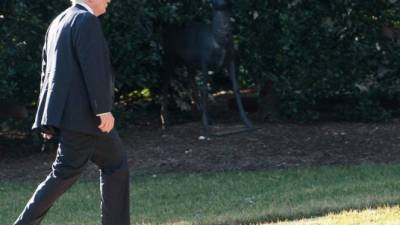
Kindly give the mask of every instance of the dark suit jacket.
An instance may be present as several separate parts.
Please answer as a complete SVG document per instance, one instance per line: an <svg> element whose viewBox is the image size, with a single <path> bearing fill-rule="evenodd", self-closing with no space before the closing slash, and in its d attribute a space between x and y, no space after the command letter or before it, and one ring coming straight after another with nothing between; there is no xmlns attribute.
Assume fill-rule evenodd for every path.
<svg viewBox="0 0 400 225"><path fill-rule="evenodd" d="M86 10L83 6L76 5L67 9L54 19L47 32L43 49L43 54L41 84L39 100L35 121L33 125L33 129L48 127L52 127L90 134L103 134L97 127L99 124L99 119L96 115L102 113L111 111L113 103L113 84L114 79L109 56L109 52L101 27L99 19L95 16Z"/></svg>

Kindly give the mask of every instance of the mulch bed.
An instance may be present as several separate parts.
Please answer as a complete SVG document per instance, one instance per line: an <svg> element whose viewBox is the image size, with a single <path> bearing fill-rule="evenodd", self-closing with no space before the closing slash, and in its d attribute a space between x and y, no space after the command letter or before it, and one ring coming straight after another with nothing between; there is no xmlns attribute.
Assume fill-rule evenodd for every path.
<svg viewBox="0 0 400 225"><path fill-rule="evenodd" d="M152 123L136 125L128 129L122 136L127 147L130 167L133 175L144 175L164 173L251 170L262 170L298 167L309 167L331 165L351 165L369 162L380 163L400 162L400 121L396 119L389 122L376 123L323 122L305 125L281 122L272 123L260 121L256 122L257 130L252 132L214 138L208 141L199 140L201 124L197 122L189 122L175 125L166 130L162 130ZM7 150L31 152L22 158L3 154L0 159L0 180L17 179L43 179L50 170L55 154L55 148L41 152L41 145L29 143L17 138L11 138L5 134L0 134L0 152ZM215 124L213 129L226 130L234 129L241 124L231 121ZM90 164L83 176L98 177L98 172L94 164Z"/></svg>

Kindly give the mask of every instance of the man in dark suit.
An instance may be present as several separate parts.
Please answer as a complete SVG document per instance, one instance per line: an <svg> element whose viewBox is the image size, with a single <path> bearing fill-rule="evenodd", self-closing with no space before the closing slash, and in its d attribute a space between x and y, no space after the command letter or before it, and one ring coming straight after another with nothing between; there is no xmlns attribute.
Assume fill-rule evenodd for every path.
<svg viewBox="0 0 400 225"><path fill-rule="evenodd" d="M37 129L41 132L44 139L50 139L57 134L59 142L56 158L52 166L52 170L45 180L39 185L23 211L14 224L19 225L34 225L39 224L56 199L75 183L86 164L89 160L97 164L100 170L102 225L129 225L129 176L126 152L118 134L114 127L114 118L111 112L113 103L113 79L108 49L101 27L98 16L104 14L110 0L72 0L73 5L54 19L47 32L43 49L43 56L39 103L33 129Z"/></svg>

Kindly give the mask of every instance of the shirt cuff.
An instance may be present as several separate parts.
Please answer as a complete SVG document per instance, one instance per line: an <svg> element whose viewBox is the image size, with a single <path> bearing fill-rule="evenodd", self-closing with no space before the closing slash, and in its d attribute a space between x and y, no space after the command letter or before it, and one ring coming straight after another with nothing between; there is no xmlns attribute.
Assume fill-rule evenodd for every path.
<svg viewBox="0 0 400 225"><path fill-rule="evenodd" d="M111 112L104 112L106 113L102 113L95 115L97 116L101 116L109 113Z"/></svg>

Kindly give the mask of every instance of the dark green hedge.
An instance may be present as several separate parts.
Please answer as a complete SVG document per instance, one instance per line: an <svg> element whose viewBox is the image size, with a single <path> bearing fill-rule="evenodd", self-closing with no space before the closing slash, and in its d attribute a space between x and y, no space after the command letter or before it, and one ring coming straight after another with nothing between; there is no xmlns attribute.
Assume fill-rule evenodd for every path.
<svg viewBox="0 0 400 225"><path fill-rule="evenodd" d="M399 46L383 37L382 28L386 26L398 26L399 16L399 8L388 1L320 1L316 2L304 1L294 1L290 4L285 1L241 1L236 14L240 19L240 44L242 49L240 53L244 67L248 74L248 78L261 83L269 79L274 81L276 92L279 97L279 106L282 114L300 120L317 119L322 108L335 112L343 118L353 120L380 120L390 117L393 110L383 108L380 101L399 100ZM378 76L378 72L384 67L391 70Z"/></svg>
<svg viewBox="0 0 400 225"><path fill-rule="evenodd" d="M399 8L393 0L367 1L356 0L314 1L297 0L293 1L237 0L233 2L234 8L235 43L237 43L241 82L243 86L262 90L268 80L273 82L273 88L281 115L300 121L318 119L322 111L334 112L343 119L369 121L390 118L398 107L386 107L385 103L389 102L395 105L399 102L399 45L382 36L383 27L398 27L400 19ZM151 100L157 101L159 82L162 71L161 67L160 28L162 24L179 23L189 20L209 22L211 13L209 1L123 0L111 2L108 14L102 18L105 32L110 46L113 63L117 76L117 100L129 104ZM70 1L54 1L2 0L0 11L0 99L12 98L24 104L34 107L38 93L41 48L45 31L52 18L68 6ZM181 79L177 78L173 86L176 92L174 97L180 107L185 109L188 88ZM213 85L218 89L219 82ZM124 106L118 110L124 112Z"/></svg>

